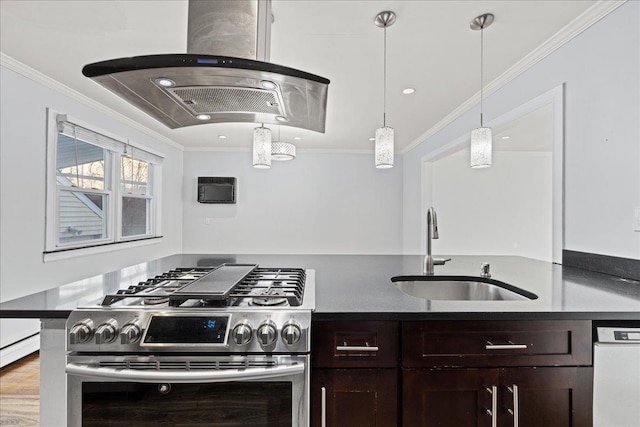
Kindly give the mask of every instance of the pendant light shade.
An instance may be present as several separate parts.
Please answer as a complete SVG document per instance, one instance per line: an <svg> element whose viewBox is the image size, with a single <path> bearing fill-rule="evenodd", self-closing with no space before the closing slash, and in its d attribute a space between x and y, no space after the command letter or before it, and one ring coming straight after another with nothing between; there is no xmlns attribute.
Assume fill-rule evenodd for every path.
<svg viewBox="0 0 640 427"><path fill-rule="evenodd" d="M480 30L481 36L480 69L480 127L473 130L471 134L470 153L470 166L473 168L486 168L491 166L492 162L492 129L483 126L483 85L483 30L492 24L494 20L494 14L484 14L475 18L470 24L471 30Z"/></svg>
<svg viewBox="0 0 640 427"><path fill-rule="evenodd" d="M271 167L271 149L272 151L271 133L270 129L261 126L254 129L253 140L253 167L261 169L267 169Z"/></svg>
<svg viewBox="0 0 640 427"><path fill-rule="evenodd" d="M384 29L384 48L383 89L383 126L375 131L375 167L381 169L392 168L394 163L394 129L386 125L386 28L392 25L396 20L396 16L394 12L390 11L382 11L374 19L375 25Z"/></svg>
<svg viewBox="0 0 640 427"><path fill-rule="evenodd" d="M293 160L296 156L296 148L293 144L285 142L278 141L278 142L272 142L271 157L273 161L286 161Z"/></svg>
<svg viewBox="0 0 640 427"><path fill-rule="evenodd" d="M492 129L487 127L481 127L473 130L471 134L470 157L471 168L483 168L490 167L492 163Z"/></svg>
<svg viewBox="0 0 640 427"><path fill-rule="evenodd" d="M278 130L278 139L271 144L271 161L288 161L293 160L296 156L296 146L290 143L282 141L280 134L281 130L279 125Z"/></svg>
<svg viewBox="0 0 640 427"><path fill-rule="evenodd" d="M375 135L375 164L376 168L389 168L393 167L394 161L394 129L390 127L386 126L377 129Z"/></svg>

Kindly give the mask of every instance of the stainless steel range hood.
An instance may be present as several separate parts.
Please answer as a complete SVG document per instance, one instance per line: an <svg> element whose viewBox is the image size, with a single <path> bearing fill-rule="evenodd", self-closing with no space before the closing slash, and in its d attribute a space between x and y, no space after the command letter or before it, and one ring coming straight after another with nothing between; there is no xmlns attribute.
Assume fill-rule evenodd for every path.
<svg viewBox="0 0 640 427"><path fill-rule="evenodd" d="M115 59L86 65L82 70L83 74L120 96L170 128L176 128L211 123L243 122L277 124L325 132L327 93L329 80L319 76L268 62L271 13L269 0L237 0L213 1L189 0L188 45L186 54L149 55Z"/></svg>

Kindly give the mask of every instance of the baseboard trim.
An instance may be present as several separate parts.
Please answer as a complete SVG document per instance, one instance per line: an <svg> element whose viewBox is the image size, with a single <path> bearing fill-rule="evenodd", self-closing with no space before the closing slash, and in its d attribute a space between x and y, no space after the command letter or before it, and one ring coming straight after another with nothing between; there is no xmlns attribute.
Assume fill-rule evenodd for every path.
<svg viewBox="0 0 640 427"><path fill-rule="evenodd" d="M37 333L33 335L5 347L0 350L0 369L40 349L40 334Z"/></svg>

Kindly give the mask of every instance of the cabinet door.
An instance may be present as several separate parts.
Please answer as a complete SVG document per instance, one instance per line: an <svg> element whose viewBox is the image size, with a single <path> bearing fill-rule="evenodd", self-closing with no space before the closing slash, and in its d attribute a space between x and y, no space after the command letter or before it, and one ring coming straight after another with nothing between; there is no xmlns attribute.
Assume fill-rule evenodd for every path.
<svg viewBox="0 0 640 427"><path fill-rule="evenodd" d="M447 370L425 369L403 369L402 426L407 427L431 427L492 426L494 417L498 417L498 369L451 369Z"/></svg>
<svg viewBox="0 0 640 427"><path fill-rule="evenodd" d="M543 368L515 368L507 369L501 372L500 403L502 410L499 415L502 419L499 425L508 426L528 427L532 426L541 427L545 426L564 427L584 427L592 425L592 368L584 367L545 367ZM517 415L517 424L513 421Z"/></svg>
<svg viewBox="0 0 640 427"><path fill-rule="evenodd" d="M397 406L398 398L398 369L313 369L312 374L312 408L311 412L312 426L318 427L323 426L322 421L324 415L326 422L326 427L340 427L344 426L361 427L385 427L398 425L398 410Z"/></svg>

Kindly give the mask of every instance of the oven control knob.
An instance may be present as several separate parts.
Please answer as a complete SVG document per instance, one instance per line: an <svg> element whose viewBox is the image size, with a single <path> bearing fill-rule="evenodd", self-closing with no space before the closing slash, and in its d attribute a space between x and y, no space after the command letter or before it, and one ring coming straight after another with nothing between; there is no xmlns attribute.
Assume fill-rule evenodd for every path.
<svg viewBox="0 0 640 427"><path fill-rule="evenodd" d="M116 340L118 333L118 325L115 319L110 319L103 323L98 326L95 332L95 338L96 344L103 344L110 343Z"/></svg>
<svg viewBox="0 0 640 427"><path fill-rule="evenodd" d="M137 322L131 322L124 325L121 330L120 335L121 340L121 344L133 344L137 342L141 339L142 332L141 328Z"/></svg>
<svg viewBox="0 0 640 427"><path fill-rule="evenodd" d="M277 329L275 323L269 320L262 323L259 327L257 333L257 337L259 342L262 347L267 347L272 345L276 342L277 338Z"/></svg>
<svg viewBox="0 0 640 427"><path fill-rule="evenodd" d="M238 346L242 346L246 345L250 343L252 339L252 333L253 333L251 325L246 321L236 324L233 330L232 335L234 341Z"/></svg>
<svg viewBox="0 0 640 427"><path fill-rule="evenodd" d="M93 336L93 328L94 324L91 319L85 319L81 321L74 324L69 333L69 344L79 344L88 342Z"/></svg>
<svg viewBox="0 0 640 427"><path fill-rule="evenodd" d="M293 321L288 321L284 326L282 330L282 338L287 346L292 346L296 344L300 341L302 333L299 325Z"/></svg>

